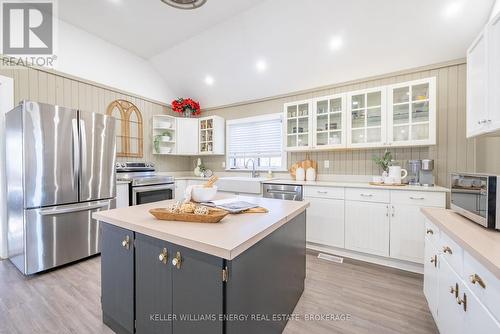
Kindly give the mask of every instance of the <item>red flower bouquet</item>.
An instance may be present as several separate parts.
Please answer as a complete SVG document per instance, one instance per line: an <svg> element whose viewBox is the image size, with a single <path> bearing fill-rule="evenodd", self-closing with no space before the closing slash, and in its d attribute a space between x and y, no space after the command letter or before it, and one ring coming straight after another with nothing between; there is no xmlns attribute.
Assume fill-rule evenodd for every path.
<svg viewBox="0 0 500 334"><path fill-rule="evenodd" d="M200 115L201 111L199 103L190 98L179 98L171 102L172 106L172 110L177 113L182 114L187 117L196 116Z"/></svg>

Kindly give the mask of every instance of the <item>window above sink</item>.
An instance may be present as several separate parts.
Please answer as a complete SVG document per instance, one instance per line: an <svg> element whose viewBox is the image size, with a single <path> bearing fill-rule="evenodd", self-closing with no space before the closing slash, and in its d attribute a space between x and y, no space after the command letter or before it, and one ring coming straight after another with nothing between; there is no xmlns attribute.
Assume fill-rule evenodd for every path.
<svg viewBox="0 0 500 334"><path fill-rule="evenodd" d="M252 161L255 165L255 170L263 171L272 170L286 170L286 153L284 149L283 138L282 113L276 113L253 117L231 120L226 121L227 144L226 166L226 170L253 170Z"/></svg>

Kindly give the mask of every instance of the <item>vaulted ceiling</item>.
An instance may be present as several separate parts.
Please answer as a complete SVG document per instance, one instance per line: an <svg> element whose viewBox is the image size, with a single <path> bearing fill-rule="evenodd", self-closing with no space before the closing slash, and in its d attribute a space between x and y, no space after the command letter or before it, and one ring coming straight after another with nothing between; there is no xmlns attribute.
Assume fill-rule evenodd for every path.
<svg viewBox="0 0 500 334"><path fill-rule="evenodd" d="M178 96L188 96L199 100L204 107L212 107L281 94L464 57L467 48L488 19L494 0L262 0L208 0L205 6L195 10L185 11L172 8L157 0L59 0L59 14L62 19L148 60L163 76L171 90Z"/></svg>

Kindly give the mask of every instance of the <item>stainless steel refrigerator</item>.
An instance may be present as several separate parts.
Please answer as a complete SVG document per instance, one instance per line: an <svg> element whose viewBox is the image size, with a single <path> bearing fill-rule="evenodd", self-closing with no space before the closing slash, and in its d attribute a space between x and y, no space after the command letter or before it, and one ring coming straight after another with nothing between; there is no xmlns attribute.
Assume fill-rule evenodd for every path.
<svg viewBox="0 0 500 334"><path fill-rule="evenodd" d="M112 117L100 114L29 101L24 101L17 107L6 114L6 164L7 186L8 248L9 258L23 274L32 274L78 260L100 252L99 223L91 218L93 212L115 207L116 186L115 175L115 123Z"/></svg>

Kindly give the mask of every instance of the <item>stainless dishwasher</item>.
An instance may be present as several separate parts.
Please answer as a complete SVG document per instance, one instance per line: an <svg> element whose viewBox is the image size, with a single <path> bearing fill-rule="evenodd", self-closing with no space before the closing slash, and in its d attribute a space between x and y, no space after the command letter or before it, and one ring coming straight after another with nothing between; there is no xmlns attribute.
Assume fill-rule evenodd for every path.
<svg viewBox="0 0 500 334"><path fill-rule="evenodd" d="M268 198L287 200L302 201L303 199L303 189L302 185L278 184L266 184L266 182L263 186L263 197Z"/></svg>

